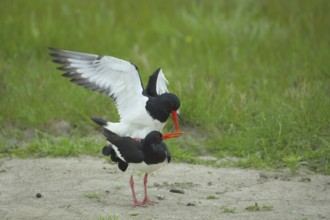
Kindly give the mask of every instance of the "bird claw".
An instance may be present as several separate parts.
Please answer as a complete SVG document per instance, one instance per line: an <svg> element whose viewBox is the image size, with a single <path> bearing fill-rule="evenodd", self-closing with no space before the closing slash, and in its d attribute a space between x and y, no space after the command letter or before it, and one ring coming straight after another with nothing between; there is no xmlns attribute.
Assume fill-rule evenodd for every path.
<svg viewBox="0 0 330 220"><path fill-rule="evenodd" d="M145 198L142 203L145 204L150 205L154 205L159 203L154 201L153 201L148 198Z"/></svg>
<svg viewBox="0 0 330 220"><path fill-rule="evenodd" d="M147 204L146 206L144 202L134 201L133 206L136 207L136 206L143 207L147 207Z"/></svg>

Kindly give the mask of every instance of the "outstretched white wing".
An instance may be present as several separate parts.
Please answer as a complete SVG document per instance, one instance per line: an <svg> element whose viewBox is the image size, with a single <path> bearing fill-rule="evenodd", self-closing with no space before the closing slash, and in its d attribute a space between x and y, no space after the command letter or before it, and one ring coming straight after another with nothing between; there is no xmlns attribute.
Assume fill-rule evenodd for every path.
<svg viewBox="0 0 330 220"><path fill-rule="evenodd" d="M93 54L84 53L48 48L53 52L49 54L55 58L53 61L62 65L59 69L67 72L63 76L71 78L72 82L92 90L105 93L115 101L121 119L127 117L138 108L142 106L139 106L147 101L147 97L143 95L143 88L137 67L130 62L109 56L100 56Z"/></svg>

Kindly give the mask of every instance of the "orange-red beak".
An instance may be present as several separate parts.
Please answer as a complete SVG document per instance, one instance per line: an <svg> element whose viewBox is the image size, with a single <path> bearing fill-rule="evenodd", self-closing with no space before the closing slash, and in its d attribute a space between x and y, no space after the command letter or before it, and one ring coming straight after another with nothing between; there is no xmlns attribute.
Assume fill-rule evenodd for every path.
<svg viewBox="0 0 330 220"><path fill-rule="evenodd" d="M177 113L176 111L172 111L171 115L172 113L172 116L176 130L176 132L181 132L179 131L179 127Z"/></svg>
<svg viewBox="0 0 330 220"><path fill-rule="evenodd" d="M167 140L166 139L179 137L182 133L180 132L175 132L173 133L167 134L163 134L163 140Z"/></svg>
<svg viewBox="0 0 330 220"><path fill-rule="evenodd" d="M177 113L176 111L172 111L172 116L176 130L175 132L168 134L163 134L163 139L166 140L164 139L175 138L180 136L184 133L180 131L179 126L178 120Z"/></svg>

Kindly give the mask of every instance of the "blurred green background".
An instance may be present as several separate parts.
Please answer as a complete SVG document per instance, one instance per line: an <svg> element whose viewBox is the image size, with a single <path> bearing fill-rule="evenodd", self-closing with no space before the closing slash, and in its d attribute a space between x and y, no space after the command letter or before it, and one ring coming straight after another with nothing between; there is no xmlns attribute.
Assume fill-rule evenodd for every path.
<svg viewBox="0 0 330 220"><path fill-rule="evenodd" d="M263 169L275 169L284 167L288 158L320 172L329 174L330 146L330 12L330 3L326 0L269 0L163 1L41 0L0 1L0 155L7 157L71 156L83 154L98 155L104 143L100 132L90 120L90 116L99 116L113 121L118 120L116 109L108 97L76 86L63 77L49 57L47 47L52 47L118 57L135 63L139 68L142 79L145 85L149 75L157 68L161 66L170 83L169 90L180 97L182 103L181 112L184 122L185 136L166 142L177 161L200 162L195 156L210 155L219 158L231 158L220 165L248 167ZM68 124L64 132L54 132L53 127L63 121ZM174 129L172 122L168 122L166 130Z"/></svg>

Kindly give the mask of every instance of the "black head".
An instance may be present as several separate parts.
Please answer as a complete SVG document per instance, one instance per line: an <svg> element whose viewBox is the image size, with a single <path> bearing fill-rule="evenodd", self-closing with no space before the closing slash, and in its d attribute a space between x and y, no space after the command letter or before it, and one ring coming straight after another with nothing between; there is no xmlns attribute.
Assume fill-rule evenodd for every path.
<svg viewBox="0 0 330 220"><path fill-rule="evenodd" d="M163 140L162 134L160 132L156 131L151 131L145 138L143 142L143 143L145 146L153 144L160 144Z"/></svg>
<svg viewBox="0 0 330 220"><path fill-rule="evenodd" d="M171 93L164 93L160 95L159 98L164 105L171 111L169 112L176 111L180 108L180 102L179 98L175 95Z"/></svg>
<svg viewBox="0 0 330 220"><path fill-rule="evenodd" d="M167 159L169 163L171 159L170 153L167 148L166 144L163 141L162 135L160 132L156 131L151 131L145 138L143 142L144 162L147 164L155 164L163 162Z"/></svg>
<svg viewBox="0 0 330 220"><path fill-rule="evenodd" d="M161 122L165 122L173 111L177 111L178 110L180 106L180 102L179 98L175 95L171 93L164 93L156 97L149 97L149 100L147 101L146 108L148 112L153 118L158 120Z"/></svg>

